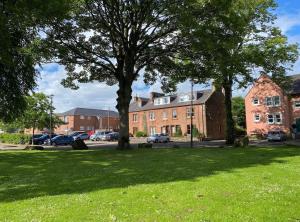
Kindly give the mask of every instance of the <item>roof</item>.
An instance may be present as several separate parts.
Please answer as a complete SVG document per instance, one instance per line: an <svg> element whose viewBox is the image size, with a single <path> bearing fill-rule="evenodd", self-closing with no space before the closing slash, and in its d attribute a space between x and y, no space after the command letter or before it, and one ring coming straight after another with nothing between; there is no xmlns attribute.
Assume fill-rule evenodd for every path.
<svg viewBox="0 0 300 222"><path fill-rule="evenodd" d="M186 93L181 93L183 94L178 94L170 95L171 99L170 103L169 104L159 105L154 105L154 102L149 98L147 98L147 100L145 104L141 106L140 106L138 101L134 101L130 104L129 108L129 112L145 111L148 110L159 109L173 107L183 106L187 106L191 104L191 102L190 101L184 102L179 102L179 96L188 94ZM197 99L192 102L196 105L200 104L204 104L210 97L214 91L211 89L207 90L194 91L197 95ZM167 95L166 94L166 96L154 97L157 98L167 97ZM144 97L143 100L145 99Z"/></svg>
<svg viewBox="0 0 300 222"><path fill-rule="evenodd" d="M292 80L292 86L290 94L300 94L300 74L298 74L290 76Z"/></svg>
<svg viewBox="0 0 300 222"><path fill-rule="evenodd" d="M90 116L94 116L107 117L108 115L111 117L119 117L119 116L118 112L113 111L109 110L94 109L86 108L76 108L69 110L65 112L57 114L57 115L62 116L73 116L77 115Z"/></svg>

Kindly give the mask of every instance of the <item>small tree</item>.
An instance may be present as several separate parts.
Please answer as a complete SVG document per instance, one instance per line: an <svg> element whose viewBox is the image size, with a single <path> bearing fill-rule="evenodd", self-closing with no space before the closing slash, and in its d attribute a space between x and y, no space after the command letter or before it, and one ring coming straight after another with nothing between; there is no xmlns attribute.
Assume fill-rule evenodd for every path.
<svg viewBox="0 0 300 222"><path fill-rule="evenodd" d="M247 128L246 127L246 122L245 105L244 98L239 96L240 97L233 97L232 100L232 110L233 118L235 122L235 125L243 129Z"/></svg>

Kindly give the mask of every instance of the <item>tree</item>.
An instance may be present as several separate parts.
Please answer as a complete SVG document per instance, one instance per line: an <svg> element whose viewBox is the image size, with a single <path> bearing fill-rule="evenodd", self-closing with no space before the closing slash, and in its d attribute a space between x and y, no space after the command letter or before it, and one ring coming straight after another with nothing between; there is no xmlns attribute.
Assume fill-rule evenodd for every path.
<svg viewBox="0 0 300 222"><path fill-rule="evenodd" d="M41 56L37 54L35 49L37 45L38 29L41 26L47 23L47 20L53 18L53 14L57 17L64 15L67 8L67 0L0 0L0 7L0 87L0 120L7 122L13 120L22 114L26 107L26 103L25 96L35 88L36 84L36 80L38 73L35 67L39 62L41 58Z"/></svg>
<svg viewBox="0 0 300 222"><path fill-rule="evenodd" d="M26 96L25 101L26 99L27 107L25 111L22 116L17 119L16 122L21 128L25 129L25 128L33 130L32 134L34 135L35 128L36 129L42 130L46 128L50 130L50 118L52 118L52 124L51 124L53 128L62 124L63 122L56 116L49 117L51 116L50 112L53 112L54 108L51 103L50 99L45 94L41 93L35 93L30 96ZM53 132L52 130L51 128L51 132Z"/></svg>
<svg viewBox="0 0 300 222"><path fill-rule="evenodd" d="M129 140L129 120L128 114L129 106L132 96L132 84L140 75L143 71L146 82L150 83L159 76L164 80L163 74L174 71L178 66L173 60L179 49L186 47L185 39L180 37L179 25L178 20L180 11L184 9L184 1L174 0L164 0L160 1L152 0L138 0L134 1L112 0L85 0L87 1L78 2L72 14L67 19L61 20L57 20L51 24L51 29L46 30L47 37L46 48L52 48L52 52L55 58L59 58L59 62L65 66L67 71L67 78L62 81L63 85L74 89L78 88L77 82L82 83L95 81L104 82L110 85L118 84L119 88L117 92L117 109L120 115L120 137L118 143L118 149L126 149L130 147Z"/></svg>
<svg viewBox="0 0 300 222"><path fill-rule="evenodd" d="M245 129L246 127L246 119L244 98L240 96L236 97L233 97L232 100L232 111L233 117L235 124L236 125L241 128Z"/></svg>
<svg viewBox="0 0 300 222"><path fill-rule="evenodd" d="M207 3L211 16L204 20L199 20L195 16L191 23L186 24L186 33L192 41L192 51L184 54L195 67L199 66L198 70L202 72L190 72L187 77L193 79L204 73L209 78L214 79L214 84L219 88L223 88L225 93L226 121L226 144L233 144L235 139L234 123L232 113L232 88L234 84L241 88L246 86L253 81L255 72L262 71L271 75L273 79L278 81L287 80L285 76L287 69L291 67L298 57L298 45L294 44L288 44L287 39L278 28L273 25L276 18L272 11L276 6L273 0L229 0L225 1L221 0L212 0Z"/></svg>

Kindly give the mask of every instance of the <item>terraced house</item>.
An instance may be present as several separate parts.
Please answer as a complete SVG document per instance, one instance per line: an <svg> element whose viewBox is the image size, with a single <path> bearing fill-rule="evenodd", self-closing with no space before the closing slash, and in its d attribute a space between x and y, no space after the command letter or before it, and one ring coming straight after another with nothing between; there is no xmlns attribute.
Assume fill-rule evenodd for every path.
<svg viewBox="0 0 300 222"><path fill-rule="evenodd" d="M195 91L192 96L191 93L186 93L171 95L167 95L154 92L151 93L149 98L134 97L129 109L129 123L130 133L134 135L139 131L145 132L149 135L157 133L167 133L172 136L181 131L183 135L187 135L191 133L191 118L193 118L193 128L197 128L198 132L205 136L206 138L215 139L224 139L225 125L224 96L222 92L214 89L208 89L210 90ZM191 107L191 102L193 102L193 110Z"/></svg>
<svg viewBox="0 0 300 222"><path fill-rule="evenodd" d="M272 80L268 75L262 74L257 80L246 96L245 99L247 134L250 135L262 135L267 133L272 130L280 130L289 133L293 130L300 132L300 75L291 76L292 86L285 89L282 88L274 82Z"/></svg>

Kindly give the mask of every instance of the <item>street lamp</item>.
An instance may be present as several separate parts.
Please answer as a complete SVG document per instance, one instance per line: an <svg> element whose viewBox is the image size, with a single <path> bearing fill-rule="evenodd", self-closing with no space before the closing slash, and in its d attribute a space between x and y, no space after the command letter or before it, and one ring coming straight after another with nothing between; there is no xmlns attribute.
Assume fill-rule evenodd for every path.
<svg viewBox="0 0 300 222"><path fill-rule="evenodd" d="M50 141L52 137L52 114L53 100L53 96L55 95L52 94L49 96L50 100Z"/></svg>
<svg viewBox="0 0 300 222"><path fill-rule="evenodd" d="M195 80L191 79L191 106L190 119L191 123L190 121L191 126L190 129L191 136L190 145L192 149L193 147L193 104L194 94L193 96L194 92L194 81Z"/></svg>

